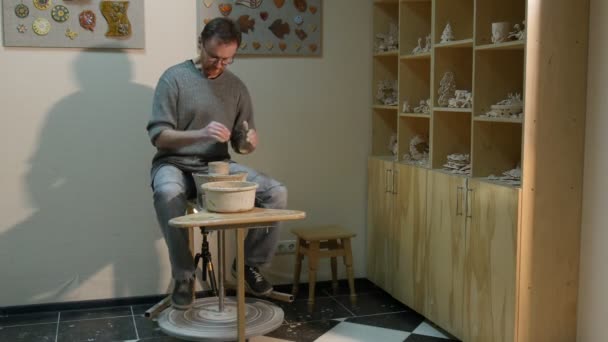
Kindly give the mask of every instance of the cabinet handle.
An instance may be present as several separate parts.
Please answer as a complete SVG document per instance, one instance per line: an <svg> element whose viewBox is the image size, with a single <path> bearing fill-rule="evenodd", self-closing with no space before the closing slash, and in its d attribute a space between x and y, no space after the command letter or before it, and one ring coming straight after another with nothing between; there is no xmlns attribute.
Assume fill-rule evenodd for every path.
<svg viewBox="0 0 608 342"><path fill-rule="evenodd" d="M459 206L462 197L461 194L464 189L464 188L459 186L457 188L456 212L456 216L462 216L463 214L461 210L459 210L460 208L460 204Z"/></svg>
<svg viewBox="0 0 608 342"><path fill-rule="evenodd" d="M398 177L399 171L397 170L396 169L393 173L393 192L391 192L395 195L398 194Z"/></svg>
<svg viewBox="0 0 608 342"><path fill-rule="evenodd" d="M472 201L473 193L474 189L467 189L466 210L467 213L466 218L472 218Z"/></svg>
<svg viewBox="0 0 608 342"><path fill-rule="evenodd" d="M392 179L392 171L391 169L387 169L386 172L386 179L385 177L386 183L385 192L387 193L391 193L392 191L392 183L390 189L389 187L389 179ZM390 172L391 176L389 178L389 174Z"/></svg>

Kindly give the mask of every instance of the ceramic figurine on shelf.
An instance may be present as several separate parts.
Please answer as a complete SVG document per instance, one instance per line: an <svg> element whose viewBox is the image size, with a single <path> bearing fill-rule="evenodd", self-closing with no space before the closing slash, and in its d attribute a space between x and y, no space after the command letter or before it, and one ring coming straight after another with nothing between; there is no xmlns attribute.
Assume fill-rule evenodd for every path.
<svg viewBox="0 0 608 342"><path fill-rule="evenodd" d="M389 149L391 152L393 156L397 156L398 152L398 141L397 136L396 134L392 134L390 138L389 145Z"/></svg>
<svg viewBox="0 0 608 342"><path fill-rule="evenodd" d="M489 107L492 109L483 116L489 117L498 118L506 118L517 119L523 117L523 112L524 104L520 93L511 94L510 92L505 100L501 101Z"/></svg>
<svg viewBox="0 0 608 342"><path fill-rule="evenodd" d="M448 22L442 33L440 43L444 43L452 41L455 39L452 28L450 23Z"/></svg>
<svg viewBox="0 0 608 342"><path fill-rule="evenodd" d="M422 39L423 38L418 38L418 45L412 50L412 54L418 54L423 52L423 49L421 45Z"/></svg>
<svg viewBox="0 0 608 342"><path fill-rule="evenodd" d="M507 38L515 40L524 40L526 35L525 20L522 22L522 26L518 25L520 24L515 24L512 32L510 32Z"/></svg>
<svg viewBox="0 0 608 342"><path fill-rule="evenodd" d="M410 113L411 111L411 107L408 102L407 100L404 100L402 107L402 112L405 113Z"/></svg>
<svg viewBox="0 0 608 342"><path fill-rule="evenodd" d="M384 80L379 82L378 83L376 98L382 105L394 106L398 106L397 91L397 81Z"/></svg>
<svg viewBox="0 0 608 342"><path fill-rule="evenodd" d="M432 47L431 39L431 35L430 34L426 36L426 38L425 47L421 50L426 53L426 52L430 52Z"/></svg>
<svg viewBox="0 0 608 342"><path fill-rule="evenodd" d="M410 141L409 146L409 153L404 154L403 158L406 162L413 163L420 165L425 165L428 163L429 147L427 140L419 135L415 135Z"/></svg>
<svg viewBox="0 0 608 342"><path fill-rule="evenodd" d="M448 107L451 108L471 108L472 106L472 99L473 101L472 93L466 90L456 90L455 93L455 97L450 99L449 100Z"/></svg>
<svg viewBox="0 0 608 342"><path fill-rule="evenodd" d="M392 51L398 50L398 25L390 23L389 28L389 32L385 34L386 33L380 33L376 34L375 51L377 53Z"/></svg>
<svg viewBox="0 0 608 342"><path fill-rule="evenodd" d="M449 71L445 73L440 82L440 87L438 91L438 104L440 107L444 107L448 106L450 98L454 98L456 89L455 78L454 73Z"/></svg>
<svg viewBox="0 0 608 342"><path fill-rule="evenodd" d="M428 100L420 100L420 102L419 106L414 108L414 113L418 113L429 114L430 112L430 99L426 99Z"/></svg>

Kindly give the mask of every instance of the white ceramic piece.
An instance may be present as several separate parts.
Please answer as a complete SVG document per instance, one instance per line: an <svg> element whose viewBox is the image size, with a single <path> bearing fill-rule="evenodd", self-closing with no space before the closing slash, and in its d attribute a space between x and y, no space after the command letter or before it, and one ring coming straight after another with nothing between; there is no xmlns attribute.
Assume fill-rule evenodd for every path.
<svg viewBox="0 0 608 342"><path fill-rule="evenodd" d="M440 107L447 107L449 103L449 99L454 98L456 89L455 78L454 73L450 71L444 72L444 74L440 82L440 86L438 92L438 98L437 102Z"/></svg>
<svg viewBox="0 0 608 342"><path fill-rule="evenodd" d="M472 105L473 97L471 92L466 90L456 90L455 93L455 97L448 100L448 107L451 108L472 108Z"/></svg>
<svg viewBox="0 0 608 342"><path fill-rule="evenodd" d="M211 182L230 181L246 181L247 174L246 172L237 173L226 175L213 175L201 173L193 173L192 175L196 186L197 192L197 202L199 207L203 208L205 203L204 192L202 188L203 184Z"/></svg>
<svg viewBox="0 0 608 342"><path fill-rule="evenodd" d="M524 40L526 35L526 23L524 19L521 26L519 24L515 24L513 28L513 31L509 32L508 37L509 39L518 40Z"/></svg>
<svg viewBox="0 0 608 342"><path fill-rule="evenodd" d="M410 113L411 111L411 107L408 102L407 100L404 100L402 107L402 112L405 113Z"/></svg>
<svg viewBox="0 0 608 342"><path fill-rule="evenodd" d="M471 169L470 158L470 154L451 154L447 156L447 163L443 165L444 169L445 170L450 172L456 174L470 175Z"/></svg>
<svg viewBox="0 0 608 342"><path fill-rule="evenodd" d="M455 39L454 35L450 22L448 22L442 33L440 43L444 43L452 41Z"/></svg>
<svg viewBox="0 0 608 342"><path fill-rule="evenodd" d="M501 101L494 105L490 106L491 110L481 116L487 117L494 118L503 118L518 119L523 117L523 112L524 104L520 93L509 93L507 98Z"/></svg>
<svg viewBox="0 0 608 342"><path fill-rule="evenodd" d="M223 182L212 182L206 183L201 186L204 192L205 202L205 208L209 211L227 213L248 211L254 209L255 199L255 194L258 184L251 182L229 181Z"/></svg>
<svg viewBox="0 0 608 342"><path fill-rule="evenodd" d="M399 30L398 26L394 23L389 23L389 31L386 33L377 33L375 37L374 48L375 52L378 53L385 52L394 51L398 50L398 38Z"/></svg>
<svg viewBox="0 0 608 342"><path fill-rule="evenodd" d="M407 162L412 164L421 165L428 165L429 150L429 146L426 139L419 135L415 135L410 141L409 146L409 152L405 154L403 159Z"/></svg>
<svg viewBox="0 0 608 342"><path fill-rule="evenodd" d="M511 27L511 23L507 22L495 22L497 23L492 23L492 35L491 40L493 44L506 42L508 40L509 32Z"/></svg>
<svg viewBox="0 0 608 342"><path fill-rule="evenodd" d="M208 163L208 173L212 175L228 175L229 173L229 164L228 162L216 161L217 162L212 162Z"/></svg>
<svg viewBox="0 0 608 342"><path fill-rule="evenodd" d="M394 106L398 106L398 91L397 93L398 86L397 81L386 80L378 82L378 86L376 95L376 99L379 103L383 105Z"/></svg>

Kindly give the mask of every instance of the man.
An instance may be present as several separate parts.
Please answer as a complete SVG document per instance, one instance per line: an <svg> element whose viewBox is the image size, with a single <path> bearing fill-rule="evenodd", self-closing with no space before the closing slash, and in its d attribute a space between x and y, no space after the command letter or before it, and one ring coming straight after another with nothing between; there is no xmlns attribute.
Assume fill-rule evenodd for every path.
<svg viewBox="0 0 608 342"><path fill-rule="evenodd" d="M169 68L161 77L155 91L152 115L147 127L150 140L158 149L153 161L151 173L155 208L158 221L167 243L175 285L171 297L173 307L185 310L192 305L194 294L194 265L189 249L189 239L187 230L173 228L167 224L170 219L185 214L188 199L196 197L196 190L192 176L192 172L207 172L207 164L212 161L229 160L228 140L237 153L249 153L257 147L258 139L254 122L251 100L247 89L241 80L226 68L232 63L241 41L241 34L235 22L225 18L215 18L206 25L200 36L200 56ZM249 229L245 242L245 282L248 290L257 295L266 295L272 291L272 285L259 273L259 267L270 262L277 246L279 230L276 225L267 229ZM247 180L258 183L256 195L256 206L267 208L285 209L287 199L286 187L275 180L242 165L230 161L230 173L248 172ZM235 272L234 262L231 272Z"/></svg>

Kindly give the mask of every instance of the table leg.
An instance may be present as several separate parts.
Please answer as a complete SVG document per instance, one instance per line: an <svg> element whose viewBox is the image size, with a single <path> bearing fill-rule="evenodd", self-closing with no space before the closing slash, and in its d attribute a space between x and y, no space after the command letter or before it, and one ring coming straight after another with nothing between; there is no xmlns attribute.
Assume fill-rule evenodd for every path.
<svg viewBox="0 0 608 342"><path fill-rule="evenodd" d="M247 229L245 228L238 228L236 232L237 270L237 311L238 341L241 342L245 342L245 315L246 311L245 304L245 296L244 273L245 256L244 255L244 242Z"/></svg>
<svg viewBox="0 0 608 342"><path fill-rule="evenodd" d="M225 288L224 290L225 269L224 267L225 263L223 251L224 249L224 240L223 242L224 234L224 230L218 231L217 241L217 245L218 267L217 266L219 282L218 287L218 304L219 312L224 312Z"/></svg>

